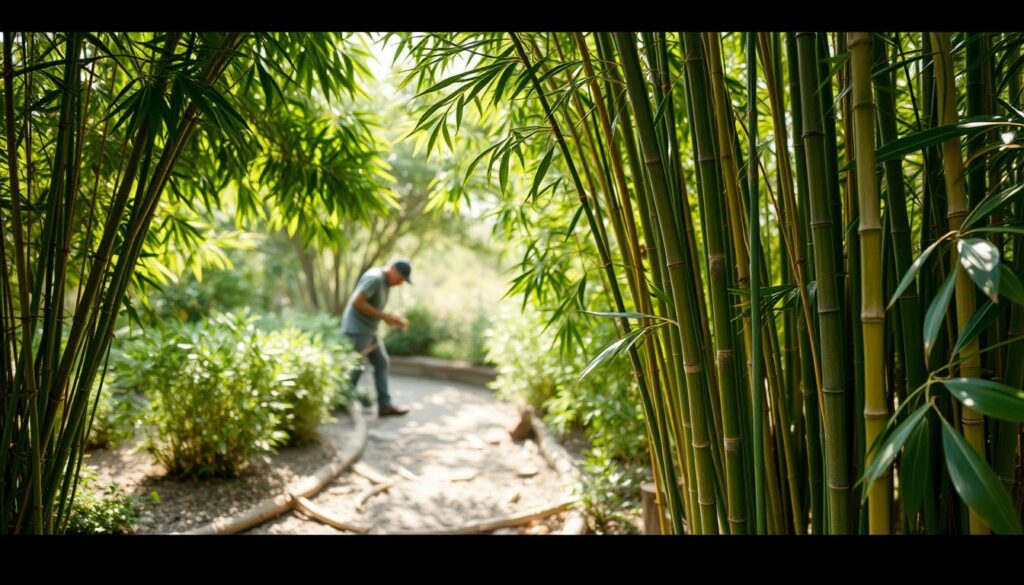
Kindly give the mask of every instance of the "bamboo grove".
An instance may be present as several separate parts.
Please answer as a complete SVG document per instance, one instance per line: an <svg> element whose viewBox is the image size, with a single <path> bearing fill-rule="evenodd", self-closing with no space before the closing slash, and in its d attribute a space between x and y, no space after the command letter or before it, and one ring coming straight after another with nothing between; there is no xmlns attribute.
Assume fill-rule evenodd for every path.
<svg viewBox="0 0 1024 585"><path fill-rule="evenodd" d="M429 143L465 148L456 135L467 111L501 113L508 121L465 173L498 170L500 192L534 207L573 215L566 231L583 230L591 236L608 306L575 308L593 318L615 318L622 337L608 348L594 348L591 369L618 355L631 362L643 411L666 534L1020 533L1024 503L1020 424L1024 419L1024 210L1022 162L1021 33L682 33L518 33L397 35L398 48L417 60L406 79L434 100L421 112L417 129ZM530 177L517 191L510 167Z"/></svg>
<svg viewBox="0 0 1024 585"><path fill-rule="evenodd" d="M311 96L338 103L358 90L356 77L367 70L358 52L335 34L249 33L6 33L2 33L3 103L0 175L0 420L0 533L58 533L64 530L78 483L84 441L92 424L113 335L133 311L125 293L155 284L153 264L170 241L178 250L195 250L200 242L189 220L230 203L240 218L261 220L305 242L329 239L344 219L371 217L388 206L379 178L384 169L365 127L337 110L326 116Z"/></svg>

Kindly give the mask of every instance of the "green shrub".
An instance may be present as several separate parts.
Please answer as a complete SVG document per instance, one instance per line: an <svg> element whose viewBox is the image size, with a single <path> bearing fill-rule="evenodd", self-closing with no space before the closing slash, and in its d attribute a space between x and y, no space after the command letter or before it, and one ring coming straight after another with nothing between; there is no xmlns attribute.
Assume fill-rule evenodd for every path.
<svg viewBox="0 0 1024 585"><path fill-rule="evenodd" d="M486 313L478 312L472 319L448 322L446 336L438 339L428 351L428 355L444 359L464 361L476 364L488 364L485 334L491 324L491 319ZM441 330L438 326L435 331Z"/></svg>
<svg viewBox="0 0 1024 585"><path fill-rule="evenodd" d="M91 449L115 447L129 438L142 421L142 417L145 411L145 403L136 394L119 392L105 383L99 394L99 400L86 443L86 448Z"/></svg>
<svg viewBox="0 0 1024 585"><path fill-rule="evenodd" d="M291 444L301 444L314 439L317 427L328 417L332 407L346 405L351 398L343 389L344 382L357 363L357 356L347 346L326 341L317 335L305 332L293 327L286 327L263 335L261 343L265 353L277 366L275 380L281 390L281 399L287 407L280 428L289 435Z"/></svg>
<svg viewBox="0 0 1024 585"><path fill-rule="evenodd" d="M583 502L600 521L612 520L623 510L635 507L648 456L642 412L628 360L623 357L604 362L580 382L578 375L598 353L617 339L617 333L611 319L597 318L577 319L583 344L570 346L560 355L553 327L545 331L546 318L528 305L522 315L513 307L503 307L487 335L488 358L499 367L499 375L493 386L507 399L525 402L542 410L546 421L556 433L564 434L573 428L581 428L591 445L585 452L585 468L589 473L583 489Z"/></svg>
<svg viewBox="0 0 1024 585"><path fill-rule="evenodd" d="M253 316L223 314L197 323L165 323L163 328L150 330L127 349L124 363L132 370L117 372L118 383L144 391L150 399L150 407L145 417L147 432L146 447L171 474L199 477L233 475L253 456L272 451L288 437L280 428L286 408L282 391L275 382L276 366L260 345L261 339L255 332Z"/></svg>
<svg viewBox="0 0 1024 585"><path fill-rule="evenodd" d="M448 332L445 324L437 319L430 311L422 307L413 307L404 313L404 317L409 321L409 327L404 331L396 329L389 329L385 336L385 344L389 353L395 355L429 355L431 347L439 341L448 338Z"/></svg>
<svg viewBox="0 0 1024 585"><path fill-rule="evenodd" d="M346 338L337 331L337 318L321 316L261 319L244 312L240 314L222 314L197 323L167 322L124 344L111 360L113 386L129 398L140 392L150 399L150 408L143 418L147 428L147 447L171 474L201 477L235 475L253 456L273 451L278 445L308 442L333 407L345 405L354 398L343 382L359 361ZM296 322L312 328L315 332L301 331Z"/></svg>
<svg viewBox="0 0 1024 585"><path fill-rule="evenodd" d="M141 499L124 495L116 484L112 484L105 492L96 491L93 486L95 482L95 472L87 466L83 466L79 475L79 482L68 518L66 534L124 534L133 532L133 525L138 516L141 505Z"/></svg>
<svg viewBox="0 0 1024 585"><path fill-rule="evenodd" d="M114 371L118 366L115 362L108 371L103 387L93 391L99 393L98 402L95 403L95 412L86 445L86 449L112 447L130 438L141 424L146 405L144 400L133 392L126 393L115 389ZM96 400L95 393L89 400ZM100 382L97 377L97 387Z"/></svg>
<svg viewBox="0 0 1024 585"><path fill-rule="evenodd" d="M566 362L559 356L557 347L551 347L552 338L549 332L542 332L545 323L540 314L530 308L521 315L514 307L502 306L486 338L487 358L498 367L499 375L492 385L503 398L514 401L521 401L538 408L542 408L546 400L553 396L558 388L572 382L574 369L571 363Z"/></svg>

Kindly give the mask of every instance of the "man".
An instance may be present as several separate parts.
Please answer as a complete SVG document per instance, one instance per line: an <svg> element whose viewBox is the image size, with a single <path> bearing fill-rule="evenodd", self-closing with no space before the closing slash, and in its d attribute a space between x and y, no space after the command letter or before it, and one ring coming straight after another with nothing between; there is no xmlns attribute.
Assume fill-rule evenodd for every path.
<svg viewBox="0 0 1024 585"><path fill-rule="evenodd" d="M377 334L378 325L382 320L392 327L405 329L409 323L401 317L382 311L387 303L390 289L406 282L410 283L411 266L407 260L397 260L387 267L372 268L361 276L346 306L342 320L343 330L352 340L356 351L366 354L374 368L374 378L378 401L378 417L399 416L409 413L407 409L393 405L388 390L388 377L389 359L382 337ZM357 384L363 369L357 369L352 374L350 382L353 386Z"/></svg>

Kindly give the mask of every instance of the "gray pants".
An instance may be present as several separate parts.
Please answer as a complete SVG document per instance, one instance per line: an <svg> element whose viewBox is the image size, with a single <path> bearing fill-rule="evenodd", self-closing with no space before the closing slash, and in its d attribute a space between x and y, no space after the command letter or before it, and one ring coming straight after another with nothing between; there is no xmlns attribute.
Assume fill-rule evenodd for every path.
<svg viewBox="0 0 1024 585"><path fill-rule="evenodd" d="M370 352L367 356L374 369L374 378L377 395L378 409L384 409L392 406L388 388L389 357L383 341L378 335L354 334L345 333L353 342L355 351L361 352L372 344L377 344L377 348ZM353 387L358 383L364 368L360 366L351 373L350 383Z"/></svg>

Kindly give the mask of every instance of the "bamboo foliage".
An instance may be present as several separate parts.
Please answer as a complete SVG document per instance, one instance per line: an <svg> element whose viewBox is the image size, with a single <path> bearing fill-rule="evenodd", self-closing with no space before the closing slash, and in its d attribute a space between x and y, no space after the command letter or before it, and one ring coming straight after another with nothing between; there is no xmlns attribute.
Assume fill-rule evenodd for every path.
<svg viewBox="0 0 1024 585"><path fill-rule="evenodd" d="M414 61L406 82L418 89L416 131L431 152L438 143L469 154L463 182L541 214L564 214L565 240L590 238L578 251L582 273L599 273L605 306L565 309L583 297L586 275L573 289L560 266L528 261L546 253L534 247L522 264L532 290L553 289L536 301L553 303L562 343L573 343L572 318L614 319L621 338L609 347L586 347L595 357L581 375L625 353L633 370L637 401L643 413L665 531L680 534L792 534L1021 532L1021 441L1024 329L1022 138L1020 33L627 33L399 33L385 38ZM129 47L143 53L144 77L102 68L96 35L4 35L4 179L2 344L4 362L1 521L7 532L57 531L88 421L86 411L126 291L132 284L164 191L188 186L174 171L180 164L246 187L242 208L255 210L261 189L247 166L299 174L296 161L273 156L276 136L301 134L268 113L287 72L273 69L300 52L249 60L282 43L296 50L303 38L174 33ZM322 221L303 209L301 196L286 198L278 226L293 236L309 223L325 242L340 217L367 217L389 202L372 187L372 172L355 181L360 197L327 201L333 213ZM317 84L346 68L326 46L313 44L294 58L298 86ZM202 166L202 153L223 141L238 146L219 166ZM225 88L245 78L265 94L266 107ZM492 124L485 138L458 133L473 116ZM26 64L51 53L60 55L44 76ZM373 166L373 149L334 157ZM257 146L245 146L244 119L256 120ZM45 112L50 126L31 123L30 111ZM73 294L78 301L69 315L58 300ZM318 148L347 142L338 134Z"/></svg>
<svg viewBox="0 0 1024 585"><path fill-rule="evenodd" d="M0 342L5 366L0 387L0 529L5 533L60 533L66 526L110 346L118 322L124 323L128 289L148 282L143 266L167 240L154 226L175 212L165 196L170 191L194 208L213 208L226 184L235 184L237 206L249 214L269 203L254 204L260 189L274 183L277 194L266 199L288 207L298 183L317 189L333 182L342 167L370 178L379 167L376 153L357 142L329 154L327 144L294 134L296 95L315 83L328 98L355 90L355 80L334 48L335 38L241 33L63 34L4 32L3 37L4 100L0 240L3 258ZM372 183L346 180L357 201L318 200L318 214L366 215L386 204ZM272 148L317 150L335 162L306 165L298 181L294 168L279 163ZM277 60L294 65L288 74Z"/></svg>
<svg viewBox="0 0 1024 585"><path fill-rule="evenodd" d="M1023 396L1013 389L1019 380L1020 319L1024 289L1005 257L1017 262L1020 233L1010 215L1021 211L1018 137L1019 112L1008 106L991 116L998 95L1020 96L1019 35L965 35L966 44L951 43L948 35L795 33L572 34L534 33L527 42L513 40L520 58L494 74L487 64L501 61L509 43L497 35L454 35L445 43L411 34L404 44L413 58L430 62L472 46L476 60L459 79L430 74L430 67L414 67L409 79L447 105L471 90L517 114L504 129L511 138L521 136L533 111L549 127L576 128L577 141L560 143L561 161L552 162L540 145L527 147L543 162L520 166L536 188L554 175L547 200L533 197L535 206L554 205L564 176L570 179L599 250L619 251L629 291L606 314L622 322L623 339L608 349L596 348L592 368L628 349L645 406L656 481L668 510L673 530L700 534L958 532L962 504L969 511L971 531L1019 532L1021 491L1018 450ZM597 176L588 184L610 196L599 213L590 214L576 164ZM997 64L969 77L975 87L957 86L953 73L985 57ZM432 133L450 123L448 115L434 107L423 112L419 126ZM966 197L964 168L983 178L988 191ZM970 94L974 102L970 125L956 111L957 98ZM488 165L506 165L513 147L494 145ZM1003 132L1004 144L979 148L981 132ZM1009 300L1013 311L986 309L989 304ZM984 415L1002 420L988 434ZM620 278L606 266L607 282Z"/></svg>

